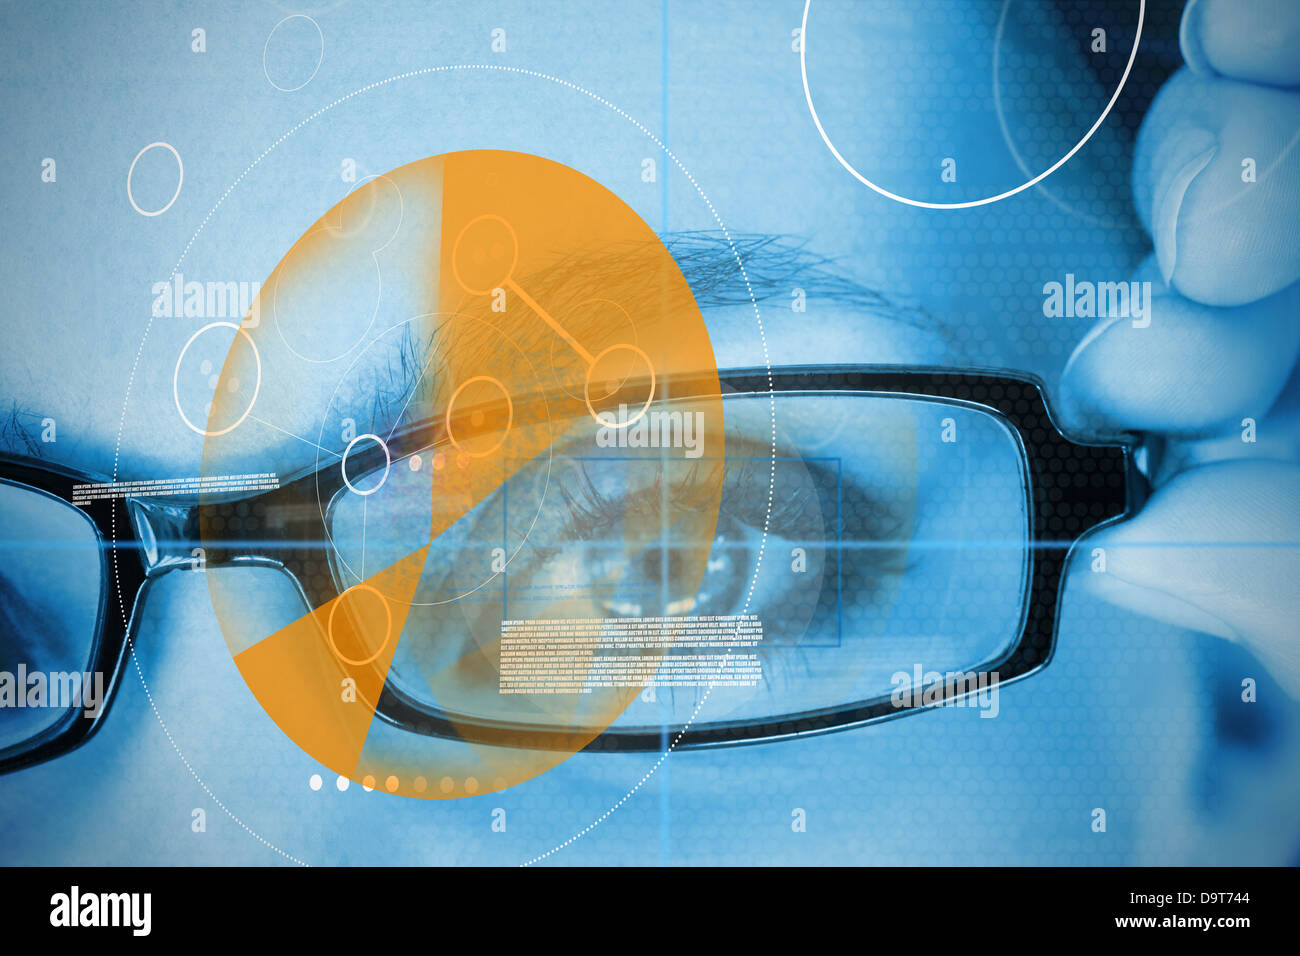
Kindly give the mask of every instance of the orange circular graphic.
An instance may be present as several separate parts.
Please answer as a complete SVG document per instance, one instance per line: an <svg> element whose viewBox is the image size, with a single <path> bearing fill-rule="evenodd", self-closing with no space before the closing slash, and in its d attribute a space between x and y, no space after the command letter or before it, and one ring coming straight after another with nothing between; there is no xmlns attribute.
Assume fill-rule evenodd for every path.
<svg viewBox="0 0 1300 956"><path fill-rule="evenodd" d="M341 595L337 601L331 602L326 629L331 650L344 663L353 666L365 666L376 660L383 651L391 637L392 617L387 601L375 588L362 582L350 588ZM335 636L335 617L343 602L343 598L360 591L364 591L374 594L384 611L383 637L379 647L367 657L360 659L349 658L338 649ZM362 625L357 629L374 630L375 628Z"/></svg>
<svg viewBox="0 0 1300 956"><path fill-rule="evenodd" d="M448 402L445 417L445 423L447 438L456 449L471 457L485 457L497 451L508 437L514 414L513 402L505 386L500 380L488 375L481 375L470 378L456 388ZM480 382L485 382L495 386L500 391L505 403L506 422L499 430L499 435L494 443L485 449L473 451L462 446L456 438L453 423L453 414L458 399L467 388ZM482 426L485 413L481 411L476 411L471 414L471 426Z"/></svg>
<svg viewBox="0 0 1300 956"><path fill-rule="evenodd" d="M542 157L510 151L471 150L420 159L361 185L287 251L262 288L310 291L312 305L280 316L303 325L286 330L269 321L244 329L262 355L261 438L283 450L284 433L312 439L301 464L309 477L260 495L254 508L216 492L201 497L198 528L209 553L230 553L232 536L271 542L276 561L300 586L310 610L270 631L244 575L219 571L205 575L218 621L240 674L272 722L321 765L380 794L429 799L468 799L518 785L555 767L610 729L640 728L636 699L653 683L704 578L718 520L725 432L716 361L699 307L673 256L650 226L612 192L580 172ZM343 318L364 328L379 307L366 341L335 364L267 343L282 333L308 343ZM215 479L252 470L248 428L204 438L203 476ZM400 214L399 230L372 229L358 243L314 241L326 226L368 206ZM364 432L385 447L356 446L347 477L373 493L351 494L339 475L345 447ZM629 620L660 622L631 644L607 638ZM235 350L221 373L253 381L249 357ZM379 265L383 297L346 286L372 276ZM377 381L397 398L373 402ZM272 418L270 409L291 409L296 417ZM672 548L671 562L644 559Z"/></svg>
<svg viewBox="0 0 1300 956"><path fill-rule="evenodd" d="M627 428L642 419L649 410L655 397L656 379L654 369L649 356L637 346L626 343L621 343L610 346L594 357L587 370L584 380L584 400L590 414L600 425L620 429ZM592 380L601 364L602 360L617 352L629 352L643 361L648 372L648 381L644 386L647 390L647 395L635 413L630 416L622 415L612 418L606 413L598 412L593 405L590 390ZM619 376L619 383L603 397L607 398L618 393L632 376L629 372ZM620 406L621 410L627 406Z"/></svg>
<svg viewBox="0 0 1300 956"><path fill-rule="evenodd" d="M518 239L508 221L497 215L485 214L473 219L463 227L454 241L451 262L454 278L471 295L489 294L508 283L518 262Z"/></svg>

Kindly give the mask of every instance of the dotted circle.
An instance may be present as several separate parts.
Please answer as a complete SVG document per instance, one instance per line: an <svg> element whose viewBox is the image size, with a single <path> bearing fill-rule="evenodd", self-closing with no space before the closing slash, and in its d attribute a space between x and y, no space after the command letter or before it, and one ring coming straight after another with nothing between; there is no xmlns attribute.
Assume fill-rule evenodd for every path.
<svg viewBox="0 0 1300 956"><path fill-rule="evenodd" d="M747 613L762 564L768 538L774 490L776 459L776 412L769 352L761 313L746 269L732 236L708 196L682 162L651 130L615 104L575 83L539 71L494 64L463 64L424 68L395 75L358 88L309 114L260 153L221 195L188 240L170 275L174 278L203 229L240 183L278 146L321 115L362 94L402 80L441 73L489 71L525 75L545 80L584 95L626 119L667 155L705 203L727 241L747 289L760 334L766 373L771 431L771 447L767 509L752 578L741 614ZM119 548L112 548L114 575L120 613L128 634L128 649L136 673L154 715L177 756L201 788L226 815L252 837L287 860L303 866L310 865L278 847L246 824L214 794L187 759L164 721L143 674L129 626L131 609L125 606L120 577ZM652 777L692 725L714 688L712 682L687 721L652 767L622 797L595 820L553 848L520 864L527 867L558 853L595 829L632 797ZM121 446L130 394L138 367L153 324L153 315L148 319L130 371L115 443L112 479L116 482L119 470ZM112 512L109 537L116 544L116 510Z"/></svg>

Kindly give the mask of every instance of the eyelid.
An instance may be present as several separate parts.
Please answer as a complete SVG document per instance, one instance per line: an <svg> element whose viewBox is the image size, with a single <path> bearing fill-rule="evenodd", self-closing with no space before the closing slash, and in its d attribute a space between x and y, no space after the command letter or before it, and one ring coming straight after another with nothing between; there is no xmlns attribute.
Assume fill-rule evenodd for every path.
<svg viewBox="0 0 1300 956"><path fill-rule="evenodd" d="M865 509L873 518L872 540L885 540L885 535L897 530L897 520L885 527L878 517L888 512L872 494L841 475L831 473L823 459L804 459L782 444L776 446L774 483L772 449L760 447L752 438L731 431L727 437L727 450L720 506L721 513L780 538L801 532L807 519L818 513L839 525L826 527L829 536L837 536L845 524L837 508L847 493L860 499L859 511ZM659 470L652 481L639 490L621 496L600 491L583 461L572 460L577 467L577 482L559 482L559 493L576 521L570 532L581 539L583 529L604 516L625 517L627 508L653 490L655 502L663 472ZM437 420L416 423L395 434L393 460L446 444L445 440L398 451L413 434L420 434L438 425ZM812 474L811 480L799 481L792 490L790 480L782 481L782 473L796 467ZM838 490L836 509L826 509L823 495L816 489L837 486ZM675 483L678 488L689 482L691 490L706 486L710 479L693 471L688 479ZM744 482L753 482L756 492L750 496L738 488ZM680 510L690 510L679 496L672 503ZM558 455L552 464L565 461L567 456ZM769 498L769 482L775 489Z"/></svg>

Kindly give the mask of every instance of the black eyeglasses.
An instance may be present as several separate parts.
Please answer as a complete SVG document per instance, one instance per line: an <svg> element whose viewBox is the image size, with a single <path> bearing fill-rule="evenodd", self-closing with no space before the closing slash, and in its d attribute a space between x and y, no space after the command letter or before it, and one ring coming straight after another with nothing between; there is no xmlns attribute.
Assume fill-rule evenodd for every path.
<svg viewBox="0 0 1300 956"><path fill-rule="evenodd" d="M359 447L254 493L204 492L197 501L104 486L103 496L87 495L92 478L32 458L0 457L0 495L5 501L0 603L5 612L0 678L10 674L11 699L0 693L0 773L48 760L84 743L102 722L118 685L142 592L150 581L170 571L259 565L288 573L319 626L313 632L343 682L351 678L380 722L418 736L499 749L625 751L662 749L668 733L680 749L772 741L850 728L938 706L961 706L1044 667L1052 656L1064 567L1079 537L1138 508L1146 489L1128 443L1090 444L1066 439L1052 422L1040 384L1027 377L979 372L818 366L721 372L726 452L703 420L692 435L690 381L674 381L642 425L594 434L590 426L558 438L544 457L511 466L491 493L458 506L450 485L445 504L459 515L430 545L405 600L377 593L396 645L373 657L354 647L356 608L334 613L413 548L456 462L446 421L428 421ZM624 689L614 722L591 720L582 702L605 687ZM698 574L679 571L706 518L711 536ZM29 707L32 674L61 681L60 691ZM648 536L628 532L655 495L657 530ZM217 584L209 578L217 606L240 599ZM239 635L236 658L266 634Z"/></svg>

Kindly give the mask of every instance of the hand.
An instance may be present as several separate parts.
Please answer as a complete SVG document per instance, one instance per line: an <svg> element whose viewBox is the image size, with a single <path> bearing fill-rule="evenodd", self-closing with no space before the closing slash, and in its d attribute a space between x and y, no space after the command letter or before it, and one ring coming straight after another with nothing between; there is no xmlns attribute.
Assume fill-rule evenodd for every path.
<svg viewBox="0 0 1300 956"><path fill-rule="evenodd" d="M1081 572L1074 578L1104 598L1150 617L1242 642L1292 695L1300 697L1300 375L1300 89L1300 3L1289 0L1189 0L1180 36L1186 66L1170 79L1153 103L1139 135L1133 173L1136 205L1156 249L1135 278L1153 281L1152 322L1146 329L1120 319L1100 324L1080 343L1061 376L1060 403L1066 426L1085 432L1146 432L1154 493L1139 515L1088 540L1083 556L1105 548L1106 573Z"/></svg>

